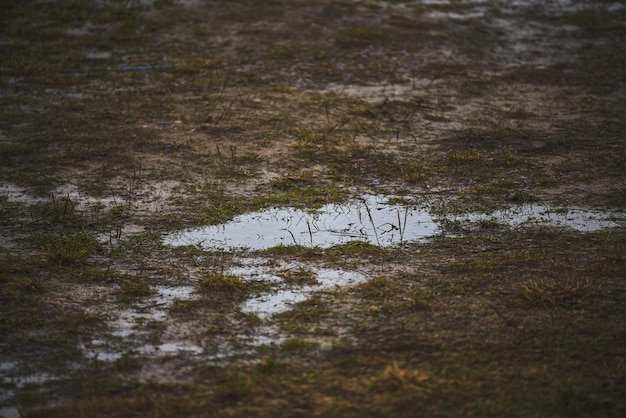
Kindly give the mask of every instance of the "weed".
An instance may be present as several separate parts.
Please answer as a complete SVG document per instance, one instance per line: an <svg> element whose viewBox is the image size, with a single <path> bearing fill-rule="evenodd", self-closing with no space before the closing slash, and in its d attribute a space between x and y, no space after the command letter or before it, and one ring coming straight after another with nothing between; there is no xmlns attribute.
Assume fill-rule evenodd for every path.
<svg viewBox="0 0 626 418"><path fill-rule="evenodd" d="M254 383L251 377L241 372L233 371L227 371L217 380L214 392L214 396L219 399L230 401L238 401L250 397L254 394Z"/></svg>
<svg viewBox="0 0 626 418"><path fill-rule="evenodd" d="M431 309L431 304L423 294L419 293L415 294L411 294L406 297L401 304L401 308L410 311L422 311Z"/></svg>
<svg viewBox="0 0 626 418"><path fill-rule="evenodd" d="M313 285L317 283L317 276L314 272L303 267L300 267L296 269L291 269L283 270L277 274L283 279L284 283L291 285L296 285L300 286L305 285Z"/></svg>
<svg viewBox="0 0 626 418"><path fill-rule="evenodd" d="M256 370L263 374L267 374L271 375L275 373L280 372L286 367L286 363L282 362L276 355L272 354L264 357L262 361L255 365L255 370Z"/></svg>
<svg viewBox="0 0 626 418"><path fill-rule="evenodd" d="M315 295L306 300L298 303L293 306L292 310L276 315L277 319L283 319L287 321L287 323L291 322L302 323L312 323L317 322L324 313L326 313L326 309L323 305L322 299L319 295Z"/></svg>
<svg viewBox="0 0 626 418"><path fill-rule="evenodd" d="M257 314L253 313L240 313L242 320L242 322L249 326L254 327L261 325L263 321Z"/></svg>
<svg viewBox="0 0 626 418"><path fill-rule="evenodd" d="M359 290L367 297L373 299L385 301L397 293L398 285L392 278L385 276L378 276L359 286Z"/></svg>
<svg viewBox="0 0 626 418"><path fill-rule="evenodd" d="M224 155L218 145L216 148L223 175L228 178L231 178L235 176L248 177L252 175L252 170L249 166L258 164L260 160L256 154L252 153L248 153L242 156L237 156L237 147L232 144L229 148L228 156Z"/></svg>
<svg viewBox="0 0 626 418"><path fill-rule="evenodd" d="M373 244L361 241L350 241L349 243L334 246L325 252L325 255L331 260L347 263L353 260L357 263L361 263L365 260L391 260L399 255L399 251L393 249L389 249Z"/></svg>
<svg viewBox="0 0 626 418"><path fill-rule="evenodd" d="M148 283L138 278L126 278L120 283L118 292L119 296L122 300L134 299L135 298L150 296L153 292Z"/></svg>
<svg viewBox="0 0 626 418"><path fill-rule="evenodd" d="M507 200L514 203L523 204L534 202L538 201L540 199L535 195L527 191L519 190L511 193L507 196Z"/></svg>
<svg viewBox="0 0 626 418"><path fill-rule="evenodd" d="M32 295L38 293L42 293L49 288L49 285L43 280L39 277L32 277L24 276L20 275L9 282L6 291L14 292L19 293L28 293Z"/></svg>
<svg viewBox="0 0 626 418"><path fill-rule="evenodd" d="M239 276L214 272L210 272L208 275L200 279L199 284L199 290L204 293L220 292L227 293L236 293L245 290L249 285Z"/></svg>
<svg viewBox="0 0 626 418"><path fill-rule="evenodd" d="M99 367L99 365L95 364L92 370L85 370L80 373L72 383L80 390L81 397L90 398L94 398L105 395L110 394L123 389L124 385L118 377L104 368Z"/></svg>
<svg viewBox="0 0 626 418"><path fill-rule="evenodd" d="M520 295L523 300L534 306L549 308L577 308L587 304L591 301L597 290L597 285L588 278L574 277L568 277L564 278L556 278L533 280L526 283L521 286Z"/></svg>
<svg viewBox="0 0 626 418"><path fill-rule="evenodd" d="M281 244L264 250L264 252L270 255L277 255L275 256L285 255L289 256L292 255L298 255L309 250L310 248L299 245L288 245Z"/></svg>
<svg viewBox="0 0 626 418"><path fill-rule="evenodd" d="M75 208L77 204L68 197L70 196L58 198L51 194L51 201L47 203L33 205L30 207L31 215L34 221L43 221L49 224L54 224L61 223L68 224L75 223L78 218Z"/></svg>
<svg viewBox="0 0 626 418"><path fill-rule="evenodd" d="M287 339L283 344L283 349L289 353L298 354L305 354L319 347L319 343L301 339Z"/></svg>
<svg viewBox="0 0 626 418"><path fill-rule="evenodd" d="M430 386L433 379L430 375L416 370L400 366L398 362L394 362L386 367L380 375L373 379L370 388L371 392L409 392L414 396L426 396L431 390Z"/></svg>
<svg viewBox="0 0 626 418"><path fill-rule="evenodd" d="M296 142L294 146L298 153L304 156L311 156L316 151L321 148L322 137L319 133L312 131L299 128L294 129L294 134L296 138Z"/></svg>
<svg viewBox="0 0 626 418"><path fill-rule="evenodd" d="M89 234L85 232L77 233L50 233L38 235L36 239L40 246L46 252L49 263L60 266L69 266L83 263L88 257L100 250L100 244Z"/></svg>
<svg viewBox="0 0 626 418"><path fill-rule="evenodd" d="M410 185L416 185L423 186L427 191L426 179L430 174L430 170L425 162L409 161L400 166L400 173L402 174L402 178Z"/></svg>
<svg viewBox="0 0 626 418"><path fill-rule="evenodd" d="M200 307L204 305L204 302L200 300L175 299L169 308L169 312L174 315L185 315L192 314Z"/></svg>
<svg viewBox="0 0 626 418"><path fill-rule="evenodd" d="M355 25L342 30L339 34L336 43L343 48L362 48L374 43L379 43L387 41L388 37L382 32L374 28L367 26Z"/></svg>
<svg viewBox="0 0 626 418"><path fill-rule="evenodd" d="M508 178L498 178L494 179L487 184L476 188L476 193L480 194L499 195L506 193L515 188L517 185L512 179Z"/></svg>
<svg viewBox="0 0 626 418"><path fill-rule="evenodd" d="M133 356L129 355L125 355L115 361L115 366L118 371L123 372L130 372L138 370L142 367L144 363L143 359Z"/></svg>
<svg viewBox="0 0 626 418"><path fill-rule="evenodd" d="M284 192L288 192L299 189L301 187L297 179L289 178L280 178L282 179L273 180L270 184L270 188Z"/></svg>
<svg viewBox="0 0 626 418"><path fill-rule="evenodd" d="M274 48L268 52L267 56L271 59L279 61L287 61L292 60L296 57L296 53L288 46L279 46Z"/></svg>
<svg viewBox="0 0 626 418"><path fill-rule="evenodd" d="M454 175L464 174L468 173L467 172L465 166L477 163L483 159L482 153L476 150L468 150L466 151L453 151L448 153L447 158L448 161L454 169Z"/></svg>

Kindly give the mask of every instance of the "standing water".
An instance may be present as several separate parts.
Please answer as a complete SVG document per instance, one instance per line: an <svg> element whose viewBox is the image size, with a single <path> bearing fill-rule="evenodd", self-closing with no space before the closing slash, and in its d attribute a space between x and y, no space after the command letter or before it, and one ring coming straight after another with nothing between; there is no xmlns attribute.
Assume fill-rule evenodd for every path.
<svg viewBox="0 0 626 418"><path fill-rule="evenodd" d="M327 248L353 241L359 241L383 247L388 247L405 243L424 241L442 233L444 222L452 219L434 217L424 206L390 203L388 197L377 195L365 195L343 204L329 204L313 212L292 208L271 208L256 212L241 215L224 224L189 229L167 235L164 239L164 244L175 246L198 245L207 250L230 250L244 248L252 250L262 250L281 245L299 245L309 247ZM549 225L568 228L584 232L592 232L599 229L617 227L624 219L623 214L610 214L580 209L555 209L545 205L525 204L487 214L472 213L454 216L452 220L464 222L494 221L514 228L525 225Z"/></svg>
<svg viewBox="0 0 626 418"><path fill-rule="evenodd" d="M261 250L280 245L296 245L325 248L354 241L360 241L385 247L431 237L442 231L427 210L416 207L389 203L387 197L366 195L344 204L329 204L313 212L308 212L293 208L272 208L239 216L225 224L191 229L165 237L164 243L173 246L199 245L206 249L232 250L238 248L246 248L252 250Z"/></svg>

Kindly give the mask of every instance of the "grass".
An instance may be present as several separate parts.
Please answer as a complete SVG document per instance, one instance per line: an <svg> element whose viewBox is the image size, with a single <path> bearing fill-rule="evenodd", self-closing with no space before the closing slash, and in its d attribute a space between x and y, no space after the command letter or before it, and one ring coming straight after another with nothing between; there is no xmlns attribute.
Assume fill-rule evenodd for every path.
<svg viewBox="0 0 626 418"><path fill-rule="evenodd" d="M315 285L317 282L317 277L314 271L309 270L303 267L299 267L295 269L289 269L279 272L279 275L282 279L284 283L291 285L296 285L300 286L305 285Z"/></svg>
<svg viewBox="0 0 626 418"><path fill-rule="evenodd" d="M385 42L387 38L386 34L372 27L359 25L354 25L343 30L338 34L337 43L340 47L345 48L365 47L373 43Z"/></svg>
<svg viewBox="0 0 626 418"><path fill-rule="evenodd" d="M119 289L119 293L120 299L125 300L131 300L137 298L149 296L154 292L150 288L149 284L143 281L131 278L127 278L120 283Z"/></svg>
<svg viewBox="0 0 626 418"><path fill-rule="evenodd" d="M308 341L300 339L289 339L283 343L282 348L288 353L292 353L305 354L319 347L319 344L316 342Z"/></svg>
<svg viewBox="0 0 626 418"><path fill-rule="evenodd" d="M246 283L241 277L233 275L214 272L212 272L199 280L199 288L201 292L208 293L215 292L234 293L242 291L247 287Z"/></svg>
<svg viewBox="0 0 626 418"><path fill-rule="evenodd" d="M68 196L66 197L56 198L51 194L51 201L46 203L32 205L30 208L33 218L38 221L43 220L44 222L52 224L61 222L66 223L70 223L76 220L77 214L75 209L76 203Z"/></svg>
<svg viewBox="0 0 626 418"><path fill-rule="evenodd" d="M96 253L100 247L99 243L89 234L85 232L79 232L77 233L51 233L39 235L36 239L44 252L46 253L49 263L60 266L69 266L81 264L85 262L87 258Z"/></svg>
<svg viewBox="0 0 626 418"><path fill-rule="evenodd" d="M444 14L473 12L467 4L419 4L395 1L383 8L374 3L343 1L258 1L204 2L2 2L3 48L0 57L0 183L25 188L29 198L0 191L0 332L0 357L12 367L0 386L16 396L3 399L3 405L20 406L21 416L386 416L623 416L624 301L623 276L625 235L622 227L586 233L540 226L511 228L490 218L470 224L455 221L455 215L531 202L566 207L624 208L623 57L624 11L602 2L570 12L547 12L543 7L485 10L486 18L448 19ZM310 211L366 193L387 195L394 201L424 204L436 214L446 232L428 241L387 248L356 241L326 249L282 245L262 251L205 251L199 246L173 248L163 244L164 233L232 221L239 215L280 205ZM360 273L371 280L355 287L325 289L272 318L246 312L241 303L279 290L262 276L243 277L229 270L250 260L292 290L316 283L316 267ZM194 286L196 292L167 306L143 305L158 287ZM186 341L204 352L139 353L141 346ZM121 311L140 315L128 337L119 337L112 327ZM101 343L118 360L93 359L82 349ZM53 379L17 386L18 378L48 373ZM249 341L275 337L279 331L282 343L257 346ZM541 48L517 30L530 26ZM166 314L147 321L145 315L162 310Z"/></svg>
<svg viewBox="0 0 626 418"><path fill-rule="evenodd" d="M249 375L239 372L226 372L218 381L214 393L216 398L229 402L237 402L253 396L255 390L254 383Z"/></svg>
<svg viewBox="0 0 626 418"><path fill-rule="evenodd" d="M570 308L577 308L582 307L591 301L595 292L597 292L598 284L587 278L576 277L570 278L566 277L557 279L544 279L532 280L522 286L520 295L524 300L532 305L549 308L561 307Z"/></svg>
<svg viewBox="0 0 626 418"><path fill-rule="evenodd" d="M419 398L426 398L433 383L434 377L422 372L402 367L396 362L394 362L385 368L381 374L372 380L370 391L374 393L394 393L403 392Z"/></svg>
<svg viewBox="0 0 626 418"><path fill-rule="evenodd" d="M328 313L327 309L320 296L319 295L315 295L301 302L296 303L291 310L276 315L277 318L283 321L283 324L287 327L299 327L303 324L309 324L318 322L322 316Z"/></svg>

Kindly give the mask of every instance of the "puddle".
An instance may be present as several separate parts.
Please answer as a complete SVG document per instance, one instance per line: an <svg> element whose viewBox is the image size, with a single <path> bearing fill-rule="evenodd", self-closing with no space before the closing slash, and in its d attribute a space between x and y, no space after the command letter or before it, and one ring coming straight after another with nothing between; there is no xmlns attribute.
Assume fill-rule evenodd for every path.
<svg viewBox="0 0 626 418"><path fill-rule="evenodd" d="M626 216L618 214L608 215L604 212L579 209L555 209L548 206L535 204L536 205L529 204L509 208L511 209L495 211L491 214L480 215L472 214L459 219L473 221L495 221L513 228L536 225L548 225L572 229L581 232L594 232L602 229L619 227L625 220Z"/></svg>
<svg viewBox="0 0 626 418"><path fill-rule="evenodd" d="M393 246L408 242L422 242L443 233L442 225L446 219L435 218L425 207L393 203L383 196L366 195L361 198L342 204L327 205L312 213L292 208L272 208L239 216L226 224L191 229L164 236L164 244L174 246L198 245L207 250L231 250L245 248L252 250L262 250L281 245L298 245L325 248L354 241L359 241L383 247ZM521 205L487 214L471 214L454 217L454 221L473 222L483 220L491 220L514 228L524 225L549 225L568 228L583 232L592 232L599 229L618 227L624 220L624 214L611 214L581 209L557 209L544 205Z"/></svg>
<svg viewBox="0 0 626 418"><path fill-rule="evenodd" d="M344 288L358 285L369 280L368 276L359 272L317 267L295 263L273 263L272 268L262 265L262 259L241 259L241 266L230 270L230 272L248 280L259 280L272 285L272 290L246 300L241 306L242 312L256 315L263 322L250 334L239 338L245 345L255 347L273 345L279 345L288 338L270 321L273 315L282 313L292 309L294 304L306 301L316 292L338 288ZM313 278L312 283L304 285L292 284L281 276L288 275L293 272L297 273L304 272ZM236 350L226 348L221 351L221 358L231 357Z"/></svg>
<svg viewBox="0 0 626 418"><path fill-rule="evenodd" d="M0 364L0 382L2 389L0 392L0 417L5 418L19 418L21 415L17 406L12 406L13 400L19 393L21 389L29 385L41 384L55 380L53 376L47 373L43 372L21 375L11 376L12 372L17 368L17 364L12 362L4 362ZM7 385L11 385L11 389L6 388Z"/></svg>
<svg viewBox="0 0 626 418"><path fill-rule="evenodd" d="M483 214L473 213L445 218L430 213L429 208L423 205L400 203L380 195L365 195L341 204L329 204L311 213L290 207L272 208L242 215L223 225L196 228L167 235L163 238L165 244L173 246L196 245L208 250L230 250L243 248L261 250L280 245L298 244L304 246L325 248L354 241L360 241L384 247L394 246L409 242L423 242L446 232L446 224L451 221L471 228L485 222L516 228L538 225L548 225L586 232L625 226L626 215L622 213L610 213L580 209L558 209L539 204L514 206L508 209ZM353 286L366 282L369 278L365 273L326 268L295 262L283 262L252 257L240 257L224 272L251 281L260 281L270 286L271 290L252 296L240 305L241 312L256 315L261 322L255 326L234 323L232 333L216 340L202 340L202 330L188 329L169 316L169 309L176 300L188 300L198 297L195 286L157 286L155 295L115 313L115 318L110 325L110 333L81 347L89 358L105 361L114 361L129 353L155 357L190 356L207 361L227 361L245 357L259 347L280 344L289 338L272 322L272 316L291 310L296 303L305 301L317 292ZM165 327L157 342L150 343L151 333L157 323Z"/></svg>
<svg viewBox="0 0 626 418"><path fill-rule="evenodd" d="M271 315L287 311L291 305L305 301L308 297L307 293L310 293L310 290L305 288L301 288L296 290L283 289L274 291L269 294L256 297L248 300L242 307L242 311L255 314L262 319L266 319Z"/></svg>
<svg viewBox="0 0 626 418"><path fill-rule="evenodd" d="M325 248L354 241L364 242L384 247L394 246L409 242L421 242L446 233L446 224L451 221L471 228L486 222L516 228L539 225L548 225L586 232L625 226L626 216L622 213L609 213L580 209L558 209L539 204L514 206L508 209L485 214L473 213L443 218L431 214L426 206L390 201L388 197L377 195L365 195L342 204L329 204L312 213L293 208L272 208L239 216L226 224L192 229L164 236L164 243L172 246L197 245L209 250L230 250L242 248L261 250L280 245L298 244L304 246ZM95 339L81 347L88 358L106 361L115 361L127 353L163 356L191 355L210 361L222 361L249 353L256 347L282 343L287 338L272 322L272 316L290 310L296 303L305 301L317 292L353 286L367 281L370 277L360 272L318 267L306 264L246 257L236 259L234 267L226 269L225 273L239 276L244 280L259 281L269 285L271 290L252 296L240 305L241 312L255 315L261 320L258 326L247 326L217 343L213 341L200 342L194 332L184 333L184 324L176 324L169 316L169 309L176 300L188 300L198 297L195 286L157 286L155 295L115 313L115 319L111 322L109 336ZM157 342L149 343L153 326L156 322L166 327Z"/></svg>
<svg viewBox="0 0 626 418"><path fill-rule="evenodd" d="M539 10L550 14L571 13L586 9L596 9L612 11L621 10L624 6L618 1L610 1L600 2L573 0L494 0L415 0L403 2L401 5L408 5L434 7L444 8L452 6L459 8L469 8L479 6L488 6L496 8L500 11L515 10L530 10L534 11ZM384 7L394 6L398 2L374 0L354 0L358 3L365 3L374 4ZM454 15L454 13L441 13L446 16Z"/></svg>
<svg viewBox="0 0 626 418"><path fill-rule="evenodd" d="M165 321L168 317L168 310L177 299L188 300L193 297L194 286L186 286L171 287L163 286L156 286L157 294L145 300L140 304L121 311L115 320L110 323L110 334L113 338L95 338L87 345L80 346L86 357L103 361L114 361L122 357L126 351L120 349L119 341L133 345L134 341L139 345L134 347L137 352L148 354L175 354L183 352L201 353L203 348L186 341L163 341L158 344L141 344L141 340L148 335L150 331L141 328L147 323Z"/></svg>
<svg viewBox="0 0 626 418"><path fill-rule="evenodd" d="M415 79L411 82L402 84L351 85L332 83L328 84L325 89L321 90L321 94L339 94L358 98L371 103L382 103L385 98L406 100L408 98L415 97L423 93L423 89L436 83L431 79Z"/></svg>
<svg viewBox="0 0 626 418"><path fill-rule="evenodd" d="M465 13L441 12L435 11L428 13L424 16L434 20L443 19L459 20L461 21L475 19L484 18L487 13L487 9L480 9L469 10Z"/></svg>
<svg viewBox="0 0 626 418"><path fill-rule="evenodd" d="M18 410L18 408L10 407L0 407L0 417L7 418L18 418L21 416Z"/></svg>
<svg viewBox="0 0 626 418"><path fill-rule="evenodd" d="M178 341L176 342L171 342L155 345L148 345L141 347L138 351L141 353L155 355L153 354L170 355L175 355L183 352L190 354L201 354L204 350L201 346L187 341Z"/></svg>
<svg viewBox="0 0 626 418"><path fill-rule="evenodd" d="M192 229L168 235L163 239L166 245L176 246L197 245L209 250L231 250L242 248L253 250L261 250L281 245L298 245L325 248L354 241L360 241L385 247L400 244L406 241L415 241L431 237L441 232L441 228L427 211L418 207L388 203L387 197L367 195L344 204L329 204L312 213L292 208L274 208L239 216L227 224Z"/></svg>
<svg viewBox="0 0 626 418"><path fill-rule="evenodd" d="M299 286L284 284L284 280L279 275L264 275L264 281L277 284L275 289L271 292L247 300L242 307L243 312L256 314L260 319L265 320L276 314L288 311L296 303L307 300L315 292L337 288L354 286L365 282L369 279L366 275L356 272L352 272L333 269L306 267L293 263L279 266L282 271L298 271L302 269L313 274L315 278L315 284ZM246 270L254 272L260 268L252 265L245 268L233 270L234 273L247 277Z"/></svg>
<svg viewBox="0 0 626 418"><path fill-rule="evenodd" d="M40 198L34 197L30 194L28 189L14 184L8 183L0 185L0 196L8 202L17 203L34 204L41 203L51 200L48 198Z"/></svg>
<svg viewBox="0 0 626 418"><path fill-rule="evenodd" d="M253 296L240 305L241 312L256 315L261 321L259 325L252 327L248 326L223 340L217 347L209 347L216 342L208 341L206 350L193 331L188 334L177 332L185 329L186 324L178 324L168 316L170 308L175 300L188 300L198 297L193 286L168 287L164 286L156 287L157 294L115 314L117 318L109 324L110 331L108 335L96 338L80 346L88 359L110 362L115 361L128 354L171 357L183 354L205 359L207 361L224 361L235 357L252 353L255 347L281 344L287 337L270 321L273 315L287 311L296 303L307 300L315 292L356 285L368 281L368 276L362 273L315 267L296 263L268 263L263 258L245 258L237 260L238 266L229 269L224 273L238 275L244 280L261 281L271 285L273 290ZM289 276L291 272L305 272L311 279L305 286L292 283L283 277ZM152 325L159 322L166 326L157 343L151 344L146 342L150 337ZM236 338L236 343L232 342L231 337Z"/></svg>
<svg viewBox="0 0 626 418"><path fill-rule="evenodd" d="M107 196L95 197L81 192L77 186L70 184L59 186L46 197L35 197L30 189L11 183L0 184L0 197L8 202L31 205L54 202L55 199L69 199L74 209L79 211L100 210L108 210L120 207L128 207L138 211L157 212L161 211L165 208L166 200L172 196L175 189L179 187L179 183L174 181L164 181L155 183L151 183L149 187L142 188L127 186L128 190L123 191L122 194L114 194Z"/></svg>
<svg viewBox="0 0 626 418"><path fill-rule="evenodd" d="M0 197L5 198L7 202L31 205L47 203L51 203L56 199L69 199L75 209L82 210L98 205L105 206L112 206L124 203L124 199L120 197L116 198L115 197L98 199L81 194L75 186L68 185L60 187L56 189L46 197L35 197L30 189L10 183L0 184Z"/></svg>
<svg viewBox="0 0 626 418"><path fill-rule="evenodd" d="M121 314L118 320L110 325L112 335L120 337L128 337L132 335L136 335L135 329L137 325L151 321L161 321L167 318L167 311L176 299L189 300L194 289L190 286L171 287L157 286L156 289L158 293L154 296L145 301L140 305L124 310Z"/></svg>

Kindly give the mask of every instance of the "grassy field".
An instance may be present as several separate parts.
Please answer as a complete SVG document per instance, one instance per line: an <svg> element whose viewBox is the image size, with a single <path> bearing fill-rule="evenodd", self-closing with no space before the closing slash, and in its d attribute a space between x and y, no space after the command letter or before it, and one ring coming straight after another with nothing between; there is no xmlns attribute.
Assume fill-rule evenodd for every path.
<svg viewBox="0 0 626 418"><path fill-rule="evenodd" d="M146 417L169 416L244 417L503 417L623 417L626 413L626 3L622 1L439 1L278 0L0 1L0 417ZM298 214L307 227L301 240L292 233L279 245L239 248L210 244L210 235L184 245L168 245L163 239L194 228L226 228L230 222L278 208ZM566 220L578 211L602 218L602 227L585 229L531 218L512 225L496 214L525 205L544 206ZM357 232L353 240L309 246L327 207L342 215L357 201L359 224L332 224L338 235ZM402 234L417 207L427 212L435 234L382 246L379 234ZM379 226L365 196L379 196L398 209L398 219ZM264 232L245 239L267 242Z"/></svg>

